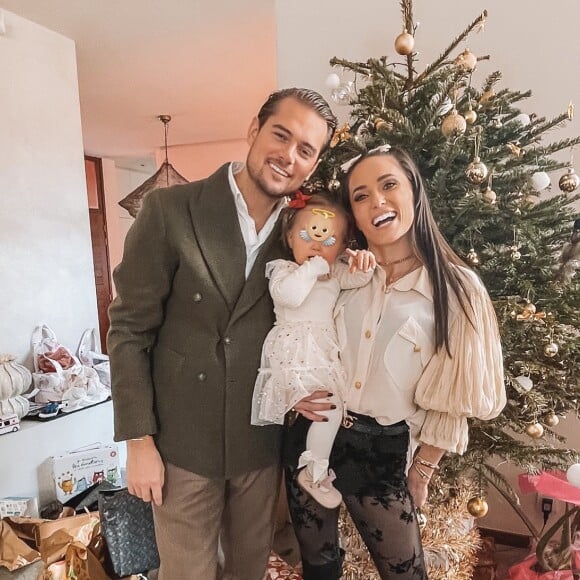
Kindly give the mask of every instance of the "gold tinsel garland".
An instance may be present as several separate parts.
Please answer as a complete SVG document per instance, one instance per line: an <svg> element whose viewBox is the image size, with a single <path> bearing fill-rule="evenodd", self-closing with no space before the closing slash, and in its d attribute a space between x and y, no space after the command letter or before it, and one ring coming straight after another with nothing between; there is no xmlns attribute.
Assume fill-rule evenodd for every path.
<svg viewBox="0 0 580 580"><path fill-rule="evenodd" d="M464 480L454 490L454 495L446 497L444 501L434 501L423 509L428 521L422 530L422 539L429 580L471 580L477 559L477 553L481 543L480 537L466 508L467 501L474 495L474 485ZM351 518L343 507L341 513L339 528L342 546L346 553L343 569L344 571L343 580L381 580Z"/></svg>

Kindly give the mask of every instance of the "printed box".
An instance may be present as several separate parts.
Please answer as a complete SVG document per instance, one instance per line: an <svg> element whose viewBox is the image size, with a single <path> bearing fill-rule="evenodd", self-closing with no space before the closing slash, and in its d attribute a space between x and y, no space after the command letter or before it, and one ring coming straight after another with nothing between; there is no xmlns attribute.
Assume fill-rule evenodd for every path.
<svg viewBox="0 0 580 580"><path fill-rule="evenodd" d="M120 471L118 449L115 443L109 444L97 444L72 451L62 455L53 457L52 469L57 499L64 503L96 483L106 480L113 485L118 485L120 481Z"/></svg>
<svg viewBox="0 0 580 580"><path fill-rule="evenodd" d="M38 505L37 498L33 497L6 497L4 498L0 498L0 518L17 516L38 518Z"/></svg>

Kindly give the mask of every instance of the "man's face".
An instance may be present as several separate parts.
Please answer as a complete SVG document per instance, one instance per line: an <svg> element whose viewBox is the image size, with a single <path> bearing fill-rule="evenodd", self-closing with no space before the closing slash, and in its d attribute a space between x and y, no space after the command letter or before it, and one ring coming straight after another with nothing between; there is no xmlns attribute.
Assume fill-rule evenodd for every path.
<svg viewBox="0 0 580 580"><path fill-rule="evenodd" d="M312 109L292 97L288 97L279 102L276 110L259 129L257 117L253 120L249 130L248 139L250 146L246 163L248 174L259 190L269 197L279 198L295 192L312 173L316 167L319 156L327 137L327 125L324 119Z"/></svg>

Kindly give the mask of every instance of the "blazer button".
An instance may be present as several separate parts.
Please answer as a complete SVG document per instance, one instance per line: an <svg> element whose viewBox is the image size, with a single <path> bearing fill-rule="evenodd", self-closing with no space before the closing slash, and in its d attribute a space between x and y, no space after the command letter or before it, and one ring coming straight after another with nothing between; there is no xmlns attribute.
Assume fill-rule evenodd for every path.
<svg viewBox="0 0 580 580"><path fill-rule="evenodd" d="M360 381L356 381L354 385L356 389L360 389L362 387L362 383Z"/></svg>
<svg viewBox="0 0 580 580"><path fill-rule="evenodd" d="M232 343L232 338L228 336L225 336L223 340L226 345L228 345Z"/></svg>
<svg viewBox="0 0 580 580"><path fill-rule="evenodd" d="M197 292L193 294L193 298L192 296L194 302L200 302L202 299L202 294L198 292Z"/></svg>
<svg viewBox="0 0 580 580"><path fill-rule="evenodd" d="M207 378L207 376L205 372L201 372L197 374L197 378L199 382L205 382Z"/></svg>

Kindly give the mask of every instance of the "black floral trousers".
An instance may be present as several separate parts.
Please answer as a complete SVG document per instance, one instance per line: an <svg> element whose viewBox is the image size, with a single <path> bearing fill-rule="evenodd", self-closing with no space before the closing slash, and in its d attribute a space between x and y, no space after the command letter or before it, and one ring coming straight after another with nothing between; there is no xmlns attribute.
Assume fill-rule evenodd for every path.
<svg viewBox="0 0 580 580"><path fill-rule="evenodd" d="M329 463L337 477L334 484L343 495L344 503L370 553L381 579L427 579L419 528L413 502L407 487L405 472L409 442L408 428L402 423L395 426L391 435L388 428L380 433L367 433L340 427ZM291 517L301 552L304 580L336 580L341 579L343 552L339 544L338 527L339 509L329 510L320 505L295 482L297 459L304 448L306 435L310 422L300 416L295 423L287 429L285 442L286 486ZM377 425L372 418L365 418Z"/></svg>

